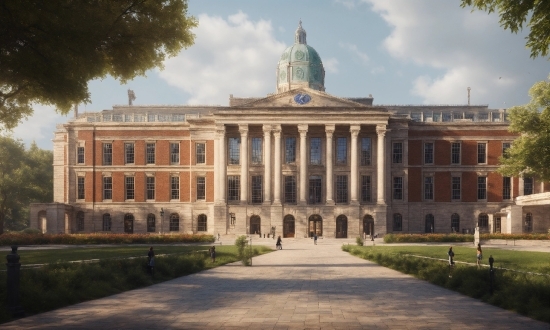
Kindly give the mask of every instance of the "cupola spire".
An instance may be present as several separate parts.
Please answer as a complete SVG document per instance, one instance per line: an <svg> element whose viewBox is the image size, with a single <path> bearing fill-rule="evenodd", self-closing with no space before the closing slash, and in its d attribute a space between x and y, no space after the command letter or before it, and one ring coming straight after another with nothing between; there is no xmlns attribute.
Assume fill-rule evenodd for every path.
<svg viewBox="0 0 550 330"><path fill-rule="evenodd" d="M302 27L302 22L300 18L298 29L297 27L297 29L295 33L295 43L302 44L307 44L306 39L306 32Z"/></svg>

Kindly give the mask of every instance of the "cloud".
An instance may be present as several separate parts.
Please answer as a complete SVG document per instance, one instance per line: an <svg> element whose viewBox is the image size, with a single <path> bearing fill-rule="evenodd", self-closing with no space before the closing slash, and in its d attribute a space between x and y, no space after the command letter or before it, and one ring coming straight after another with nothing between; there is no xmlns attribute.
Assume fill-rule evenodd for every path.
<svg viewBox="0 0 550 330"><path fill-rule="evenodd" d="M68 114L67 116L57 113L53 107L41 105L33 105L34 112L32 116L23 121L13 130L12 135L16 138L20 138L28 147L34 140L40 148L51 150L53 147L53 140L56 124L67 122L68 116L72 117L72 113Z"/></svg>
<svg viewBox="0 0 550 330"><path fill-rule="evenodd" d="M422 97L424 103L456 103L463 104L467 102L467 86L472 88L472 103L488 103L493 107L502 107L504 103L511 104L520 104L525 102L528 89L534 82L544 79L548 72L547 61L543 59L532 60L529 56L529 51L525 49L525 31L516 35L504 30L500 27L498 15L477 11L473 12L468 8L461 9L454 1L441 1L419 0L413 2L406 0L363 0L391 26L393 32L383 41L383 47L392 57L415 66L435 69L437 76L421 74L412 79L411 94Z"/></svg>
<svg viewBox="0 0 550 330"><path fill-rule="evenodd" d="M355 8L356 4L357 3L353 0L334 0L334 3L340 4L344 6L349 9L351 9Z"/></svg>
<svg viewBox="0 0 550 330"><path fill-rule="evenodd" d="M198 15L199 25L193 32L196 34L195 45L183 51L176 57L169 59L165 62L165 69L159 73L160 77L165 80L171 85L179 88L189 94L189 104L211 104L228 105L229 93L238 96L263 96L275 90L275 70L278 59L286 47L284 43L275 39L271 22L265 20L251 21L245 13L239 12L226 18L204 14ZM271 62L273 65L264 65Z"/></svg>
<svg viewBox="0 0 550 330"><path fill-rule="evenodd" d="M343 42L339 43L340 48L344 49L348 51L356 58L360 60L363 64L367 64L370 60L368 55L365 53L359 50L357 45L349 43L341 43Z"/></svg>
<svg viewBox="0 0 550 330"><path fill-rule="evenodd" d="M326 71L332 73L338 73L339 71L338 67L339 63L339 61L335 58L328 58L324 60L323 61L323 65Z"/></svg>

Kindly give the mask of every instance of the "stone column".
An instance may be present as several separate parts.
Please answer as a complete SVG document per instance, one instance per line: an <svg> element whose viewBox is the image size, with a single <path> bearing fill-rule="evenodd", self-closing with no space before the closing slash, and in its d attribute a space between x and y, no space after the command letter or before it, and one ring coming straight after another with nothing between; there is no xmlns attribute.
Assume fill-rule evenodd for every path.
<svg viewBox="0 0 550 330"><path fill-rule="evenodd" d="M307 165L308 167L307 160L307 147L306 140L308 129L308 124L302 124L298 126L298 130L300 134L300 161L299 165L300 165L299 173L300 177L299 186L299 204L306 204L307 196Z"/></svg>
<svg viewBox="0 0 550 330"><path fill-rule="evenodd" d="M351 141L351 166L350 170L351 170L350 176L351 188L351 203L357 203L358 201L357 195L358 191L358 135L360 131L360 125L350 125Z"/></svg>
<svg viewBox="0 0 550 330"><path fill-rule="evenodd" d="M225 203L226 199L226 149L225 128L224 124L216 127L216 131L218 144L218 149L216 155L219 158L216 162L215 176L216 188L219 203Z"/></svg>
<svg viewBox="0 0 550 330"><path fill-rule="evenodd" d="M241 190L240 195L240 199L241 203L246 204L248 200L248 124L239 125L239 130L241 137L240 161L241 167L240 190Z"/></svg>
<svg viewBox="0 0 550 330"><path fill-rule="evenodd" d="M334 204L333 197L333 144L332 140L334 131L335 129L335 125L325 125L326 139L326 204Z"/></svg>
<svg viewBox="0 0 550 330"><path fill-rule="evenodd" d="M376 129L377 135L377 204L386 204L385 199L385 150L385 143L386 125L377 125Z"/></svg>
<svg viewBox="0 0 550 330"><path fill-rule="evenodd" d="M275 139L274 152L274 198L273 202L276 204L281 204L281 126L277 125L273 127L273 134Z"/></svg>
<svg viewBox="0 0 550 330"><path fill-rule="evenodd" d="M271 201L271 142L271 135L272 125L263 125L264 139L264 202L269 205Z"/></svg>

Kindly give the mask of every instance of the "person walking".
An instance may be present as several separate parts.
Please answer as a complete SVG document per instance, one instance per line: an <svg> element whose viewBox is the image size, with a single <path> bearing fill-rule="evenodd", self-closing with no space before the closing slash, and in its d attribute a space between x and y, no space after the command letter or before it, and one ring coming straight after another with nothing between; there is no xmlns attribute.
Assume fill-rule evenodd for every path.
<svg viewBox="0 0 550 330"><path fill-rule="evenodd" d="M282 250L282 241L281 236L278 236L276 244L276 249L281 250Z"/></svg>
<svg viewBox="0 0 550 330"><path fill-rule="evenodd" d="M148 262L149 272L150 272L152 276L154 272L155 260L155 254L152 246L151 246L148 253Z"/></svg>
<svg viewBox="0 0 550 330"><path fill-rule="evenodd" d="M476 259L477 267L479 268L481 265L482 255L482 251L480 243L478 243L476 253Z"/></svg>
<svg viewBox="0 0 550 330"><path fill-rule="evenodd" d="M314 233L314 238L313 236L314 241L314 245L317 245L317 241L318 237L316 233Z"/></svg>
<svg viewBox="0 0 550 330"><path fill-rule="evenodd" d="M215 263L216 255L215 247L213 245L210 250L210 254L212 262Z"/></svg>
<svg viewBox="0 0 550 330"><path fill-rule="evenodd" d="M449 278L453 277L452 276L452 270L454 266L454 253L451 246L449 249L448 253L449 267Z"/></svg>

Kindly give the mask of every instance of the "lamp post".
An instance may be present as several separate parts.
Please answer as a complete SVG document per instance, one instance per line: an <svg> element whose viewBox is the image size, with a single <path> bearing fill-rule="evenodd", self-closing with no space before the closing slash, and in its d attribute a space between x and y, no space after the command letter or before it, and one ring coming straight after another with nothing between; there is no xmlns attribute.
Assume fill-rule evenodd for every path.
<svg viewBox="0 0 550 330"><path fill-rule="evenodd" d="M164 211L162 207L160 211L161 221L161 231L162 235L164 233L163 229L163 225Z"/></svg>

